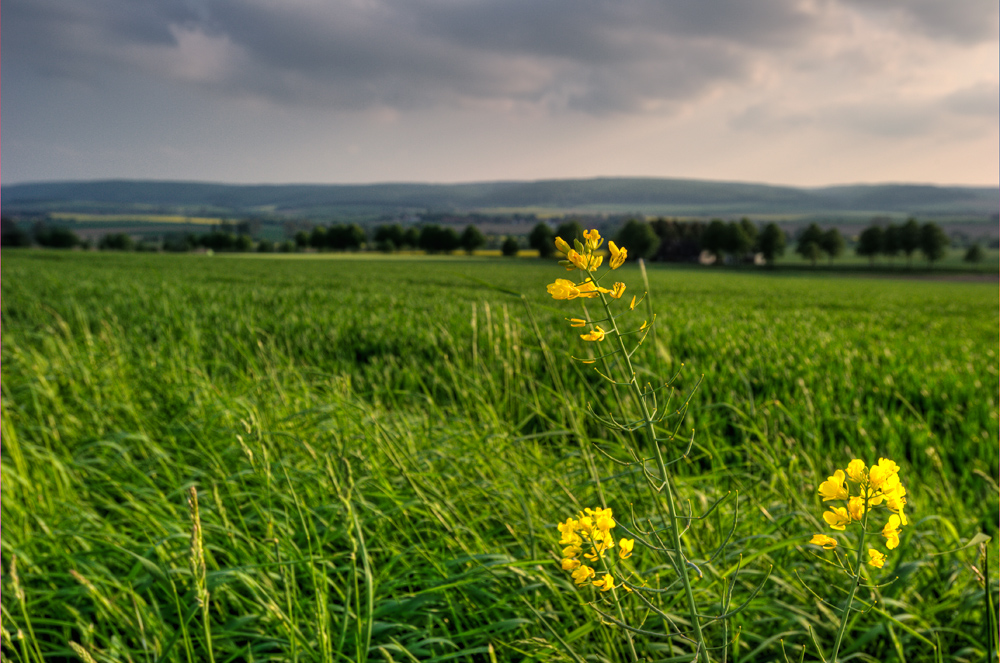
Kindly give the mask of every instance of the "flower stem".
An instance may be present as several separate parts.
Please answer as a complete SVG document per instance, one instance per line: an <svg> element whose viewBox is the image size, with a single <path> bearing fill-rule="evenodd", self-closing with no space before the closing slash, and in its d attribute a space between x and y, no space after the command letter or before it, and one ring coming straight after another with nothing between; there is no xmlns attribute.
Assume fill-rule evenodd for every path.
<svg viewBox="0 0 1000 663"><path fill-rule="evenodd" d="M860 584L864 560L863 558L868 516L870 509L867 504L868 499L867 492L864 496L865 502L865 509L857 552L856 565L856 573L850 588L848 596L843 607L841 621L831 657L831 663L836 663L839 652L846 630L847 625L850 615L850 611L857 589Z"/></svg>
<svg viewBox="0 0 1000 663"><path fill-rule="evenodd" d="M682 581L689 615L691 621L694 639L698 646L699 660L709 663L710 659L701 626L687 568L687 561L683 552L680 537L680 530L673 493L673 485L656 438L654 422L647 407L645 397L636 377L624 338L619 330L608 300L604 293L599 293L611 327L611 334L617 342L624 364L629 386L639 406L644 421L643 426L649 441L656 453L657 468L662 484L658 489L647 476L647 482L654 492L663 492L666 500L668 522L673 550L675 557L672 561ZM593 274L588 273L593 279Z"/></svg>
<svg viewBox="0 0 1000 663"><path fill-rule="evenodd" d="M625 623L625 618L621 603L618 597L618 589L613 587L611 590L614 600L620 621ZM626 631L627 640L633 661L640 661L635 648L633 635L630 631ZM603 555L600 557L604 573L611 574L611 569Z"/></svg>

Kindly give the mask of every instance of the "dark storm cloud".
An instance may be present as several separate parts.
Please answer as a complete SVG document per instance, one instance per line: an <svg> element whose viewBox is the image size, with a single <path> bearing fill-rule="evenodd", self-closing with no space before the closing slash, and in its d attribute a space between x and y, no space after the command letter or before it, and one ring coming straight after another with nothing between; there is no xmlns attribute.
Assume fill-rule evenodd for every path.
<svg viewBox="0 0 1000 663"><path fill-rule="evenodd" d="M547 2L520 0L469 2L450 1L288 2L219 1L211 2L100 0L72 3L57 0L13 0L5 5L4 52L17 54L4 63L41 74L85 78L112 67L162 77L178 68L175 59L199 59L213 74L200 82L230 94L263 96L288 103L306 101L356 109L374 105L402 108L461 103L522 103L599 112L659 107L694 97L720 83L745 78L757 50L794 44L815 29L815 19L793 0L766 0L749 4L741 0L608 3L555 0ZM182 55L183 35L198 35L207 52ZM214 67L211 58L226 59Z"/></svg>
<svg viewBox="0 0 1000 663"><path fill-rule="evenodd" d="M124 46L172 46L177 44L170 26L197 25L202 21L202 15L185 2L130 2L126 0L89 0L79 3L56 0L12 0L4 4L3 40L2 45L5 66L45 75L75 77L93 75L119 60L119 49Z"/></svg>
<svg viewBox="0 0 1000 663"><path fill-rule="evenodd" d="M998 6L995 0L963 0L959 2L944 2L940 0L879 0L875 2L868 0L847 0L847 4L865 13L879 16L902 30L912 28L931 37L962 43L972 43L984 41L994 38L998 30Z"/></svg>
<svg viewBox="0 0 1000 663"><path fill-rule="evenodd" d="M722 86L749 80L763 57L809 47L809 38L830 32L829 2L798 0L646 0L621 3L586 0L345 0L341 1L187 0L11 0L5 4L4 61L16 71L81 79L126 73L202 85L212 92L243 97L261 97L291 105L306 103L353 109L380 107L401 109L472 104L522 104L556 111L566 108L598 114L620 111L668 110ZM944 3L928 0L887 0L882 14L897 12L926 32L953 38L978 38L991 30L992 2Z"/></svg>

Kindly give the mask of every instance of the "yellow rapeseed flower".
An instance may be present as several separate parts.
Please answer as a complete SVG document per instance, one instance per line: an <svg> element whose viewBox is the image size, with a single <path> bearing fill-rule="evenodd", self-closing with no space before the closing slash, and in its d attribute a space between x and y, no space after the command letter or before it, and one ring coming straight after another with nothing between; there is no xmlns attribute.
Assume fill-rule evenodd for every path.
<svg viewBox="0 0 1000 663"><path fill-rule="evenodd" d="M886 547L891 550L897 548L900 540L899 538L900 532L899 528L901 523L901 519L898 515L894 514L890 516L888 521L882 530L882 534L886 539Z"/></svg>
<svg viewBox="0 0 1000 663"><path fill-rule="evenodd" d="M594 569L585 565L581 565L573 571L572 576L576 585L582 585L594 577L595 573Z"/></svg>
<svg viewBox="0 0 1000 663"><path fill-rule="evenodd" d="M840 507L831 507L829 511L823 513L823 518L832 529L841 531L845 529L847 525L851 523L851 517L846 508Z"/></svg>
<svg viewBox="0 0 1000 663"><path fill-rule="evenodd" d="M581 565L581 563L578 559L570 558L564 558L561 563L562 569L568 571L572 571Z"/></svg>
<svg viewBox="0 0 1000 663"><path fill-rule="evenodd" d="M888 509L899 516L901 525L905 526L909 523L904 513L904 509L907 502L905 496L907 490L900 484L894 488L893 492L885 495L886 505Z"/></svg>
<svg viewBox="0 0 1000 663"><path fill-rule="evenodd" d="M825 550L832 550L836 548L838 544L837 540L829 536L821 534L815 534L809 542L810 544L822 546Z"/></svg>
<svg viewBox="0 0 1000 663"><path fill-rule="evenodd" d="M627 250L624 248L620 248L613 242L609 242L609 246L611 257L610 265L612 269L616 269L624 263L627 257Z"/></svg>
<svg viewBox="0 0 1000 663"><path fill-rule="evenodd" d="M576 533L576 529L579 527L579 523L572 518L568 518L565 523L558 523L557 527L561 533L561 537L559 543L562 545L578 545L582 543L581 537Z"/></svg>
<svg viewBox="0 0 1000 663"><path fill-rule="evenodd" d="M869 552L870 559L868 563L871 566L877 568L882 568L886 560L886 556L878 550L873 549L869 549L868 554Z"/></svg>
<svg viewBox="0 0 1000 663"><path fill-rule="evenodd" d="M847 475L851 480L860 483L864 483L866 476L866 468L864 462L859 459L854 459L848 464L847 471Z"/></svg>
<svg viewBox="0 0 1000 663"><path fill-rule="evenodd" d="M900 467L894 462L888 459L880 458L878 464L871 467L869 471L869 485L876 490L882 490L885 484L890 483L893 477L896 477Z"/></svg>
<svg viewBox="0 0 1000 663"><path fill-rule="evenodd" d="M588 324L586 320L575 318L571 318L573 319L568 319L571 327L582 327Z"/></svg>
<svg viewBox="0 0 1000 663"><path fill-rule="evenodd" d="M845 485L845 473L841 470L837 470L833 476L828 477L827 481L821 483L818 490L819 494L823 497L823 501L838 500L846 500L849 496L848 490Z"/></svg>
<svg viewBox="0 0 1000 663"><path fill-rule="evenodd" d="M555 237L555 248L560 252L567 255L571 248L567 242L560 237Z"/></svg>
<svg viewBox="0 0 1000 663"><path fill-rule="evenodd" d="M615 522L613 518L610 514L603 514L597 517L597 527L605 533L616 526Z"/></svg>
<svg viewBox="0 0 1000 663"><path fill-rule="evenodd" d="M622 297L626 289L626 285L621 282L616 282L610 294L611 297L618 299Z"/></svg>
<svg viewBox="0 0 1000 663"><path fill-rule="evenodd" d="M636 301L636 296L633 296L631 301L629 305L630 310L634 310L635 309Z"/></svg>
<svg viewBox="0 0 1000 663"><path fill-rule="evenodd" d="M575 267L582 270L586 269L588 262L586 256L572 249L567 254L567 260Z"/></svg>
<svg viewBox="0 0 1000 663"><path fill-rule="evenodd" d="M619 542L619 557L622 559L626 559L631 556L634 546L634 540L630 539L622 538Z"/></svg>
<svg viewBox="0 0 1000 663"><path fill-rule="evenodd" d="M610 508L604 508L598 507L596 508L585 508L583 513L588 516L595 518L598 518L603 515L606 515L613 518L613 509L609 507Z"/></svg>
<svg viewBox="0 0 1000 663"><path fill-rule="evenodd" d="M558 279L553 283L548 285L547 290L555 300L571 300L582 295L580 291L571 281L565 279Z"/></svg>
<svg viewBox="0 0 1000 663"><path fill-rule="evenodd" d="M848 511L852 519L858 521L862 520L865 511L864 500L859 496L852 496L848 502Z"/></svg>
<svg viewBox="0 0 1000 663"><path fill-rule="evenodd" d="M595 329L585 334L580 335L581 339L587 341L596 342L603 341L605 337L605 331L598 326Z"/></svg>
<svg viewBox="0 0 1000 663"><path fill-rule="evenodd" d="M606 573L601 580L596 580L591 583L597 587L603 592L611 590L614 586L614 581L612 575Z"/></svg>
<svg viewBox="0 0 1000 663"><path fill-rule="evenodd" d="M594 229L582 232L586 242L587 248L591 251L598 249L603 241L598 230Z"/></svg>

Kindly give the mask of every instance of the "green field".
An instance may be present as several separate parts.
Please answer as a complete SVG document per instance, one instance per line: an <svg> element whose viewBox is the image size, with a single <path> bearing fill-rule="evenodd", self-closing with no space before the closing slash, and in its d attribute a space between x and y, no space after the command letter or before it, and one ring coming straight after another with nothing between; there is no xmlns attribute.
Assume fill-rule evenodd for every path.
<svg viewBox="0 0 1000 663"><path fill-rule="evenodd" d="M221 223L223 219L216 217L192 216L160 214L107 214L60 212L52 212L49 216L55 221L65 221L86 224L111 225L115 226L122 225L129 226L139 223L202 225L216 225Z"/></svg>
<svg viewBox="0 0 1000 663"><path fill-rule="evenodd" d="M617 407L607 382L568 356L589 350L563 319L580 315L579 303L552 301L544 286L567 272L539 260L400 256L345 259L20 251L2 253L2 450L3 656L12 661L84 660L81 647L96 661L628 661L627 637L587 606L608 599L590 586L579 590L560 567L557 522L604 499L621 519L650 507L637 476L604 459L594 445L615 452L624 442L588 416ZM721 497L722 505L686 533L687 554L701 563L692 580L699 600L714 614L730 579L736 605L771 571L749 608L709 633L732 661L817 660L835 638L846 579L808 539L824 529L816 486L852 458L897 460L909 493L910 524L886 566L858 596L875 607L852 618L841 654L862 661L992 661L988 605L997 606L998 442L998 284L654 267L648 273L657 329L636 357L644 379L671 382L689 455L674 466L684 511L700 512ZM647 660L671 660L692 651L688 640L638 635L635 646ZM187 497L196 488L208 595L203 605ZM669 569L637 546L633 563L651 587L670 587ZM671 627L632 597L624 597L626 621L659 634ZM654 594L660 609L685 624L679 592ZM614 275L642 292L639 268L628 264ZM980 531L991 537L986 564L979 546L963 547ZM704 561L729 533L738 508L738 522L722 555Z"/></svg>

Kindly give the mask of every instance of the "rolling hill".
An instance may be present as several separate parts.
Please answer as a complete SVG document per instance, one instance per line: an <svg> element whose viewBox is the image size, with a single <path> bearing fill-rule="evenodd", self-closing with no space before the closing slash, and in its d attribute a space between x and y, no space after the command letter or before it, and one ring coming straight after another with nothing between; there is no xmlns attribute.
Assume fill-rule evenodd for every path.
<svg viewBox="0 0 1000 663"><path fill-rule="evenodd" d="M596 213L638 213L695 216L765 215L851 217L882 214L962 218L985 221L997 216L1000 188L889 184L802 188L746 183L677 179L635 178L597 178L572 180L510 181L450 184L392 183L342 185L242 185L173 181L115 180L29 183L2 186L0 193L4 214L31 214L63 212L115 214L164 213L225 215L268 214L287 216L309 216L394 214L430 211L460 213L506 210Z"/></svg>

